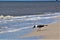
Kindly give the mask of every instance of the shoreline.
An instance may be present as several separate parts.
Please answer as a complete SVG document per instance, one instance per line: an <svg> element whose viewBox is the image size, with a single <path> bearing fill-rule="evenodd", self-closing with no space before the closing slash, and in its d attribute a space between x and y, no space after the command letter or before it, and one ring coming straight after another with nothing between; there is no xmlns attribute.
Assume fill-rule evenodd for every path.
<svg viewBox="0 0 60 40"><path fill-rule="evenodd" d="M60 39L60 34L59 29L60 31L60 24L59 26L60 22L59 20L58 22L50 24L48 24L48 26L43 28L43 30L38 32L35 30L34 30L30 33L22 36L18 38L25 38L35 36L43 36L44 38L42 39ZM59 18L60 18L60 17L56 17Z"/></svg>

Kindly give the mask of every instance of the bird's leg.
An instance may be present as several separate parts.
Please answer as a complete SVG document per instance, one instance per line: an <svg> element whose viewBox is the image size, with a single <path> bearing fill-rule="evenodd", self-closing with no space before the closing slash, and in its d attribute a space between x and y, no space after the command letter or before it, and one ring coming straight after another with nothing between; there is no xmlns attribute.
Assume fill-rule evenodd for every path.
<svg viewBox="0 0 60 40"><path fill-rule="evenodd" d="M40 27L38 30L37 28L37 32L42 30L41 29Z"/></svg>
<svg viewBox="0 0 60 40"><path fill-rule="evenodd" d="M41 31L41 28L39 28L39 31Z"/></svg>

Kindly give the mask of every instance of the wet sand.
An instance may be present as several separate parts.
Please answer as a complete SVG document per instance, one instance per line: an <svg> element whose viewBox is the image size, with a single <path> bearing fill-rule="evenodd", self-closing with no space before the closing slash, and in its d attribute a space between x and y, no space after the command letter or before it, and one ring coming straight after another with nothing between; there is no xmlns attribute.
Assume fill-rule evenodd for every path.
<svg viewBox="0 0 60 40"><path fill-rule="evenodd" d="M59 32L60 28L60 21L58 21L58 22L50 24L47 25L49 26L42 28L42 30L37 32L37 30L34 30L30 33L20 37L18 38L25 38L35 36L43 36L43 39L41 40L49 40L47 39L51 40L49 39L54 40L59 40L60 38L60 30ZM56 17L56 18L60 18L60 17ZM39 40L40 40L40 39L39 38Z"/></svg>
<svg viewBox="0 0 60 40"><path fill-rule="evenodd" d="M60 18L60 16L56 17L59 18Z"/></svg>

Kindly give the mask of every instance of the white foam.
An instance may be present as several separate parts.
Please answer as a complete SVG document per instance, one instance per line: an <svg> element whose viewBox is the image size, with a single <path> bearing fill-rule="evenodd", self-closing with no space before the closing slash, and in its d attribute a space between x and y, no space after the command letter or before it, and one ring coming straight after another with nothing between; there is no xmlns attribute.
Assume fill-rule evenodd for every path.
<svg viewBox="0 0 60 40"><path fill-rule="evenodd" d="M1 20L0 22L1 24Z"/></svg>
<svg viewBox="0 0 60 40"><path fill-rule="evenodd" d="M55 16L51 17L38 17L26 18L18 19L12 20L14 19L8 20L5 21L23 21L34 20L46 19L53 18Z"/></svg>
<svg viewBox="0 0 60 40"><path fill-rule="evenodd" d="M54 18L57 17L57 14L60 14L60 13L55 13L55 14L44 14L44 15L29 15L27 16L27 15L26 16L16 16L12 18L21 18L21 19L16 19L16 20L13 19L10 19L10 20L5 20L3 21L4 23L7 23L7 21L27 21L27 20L40 20L40 19L49 19L49 18ZM6 33L6 32L16 32L16 31L19 31L24 29L32 28L32 27L23 27L23 28L18 28L18 29L10 29L10 30L6 30L6 31L0 31L0 33ZM51 17L43 17L43 16L45 16L45 15L56 15L56 16L51 16ZM0 22L2 22L1 20ZM59 16L60 16L60 15ZM41 16L42 16L42 17ZM6 27L7 28L7 27Z"/></svg>
<svg viewBox="0 0 60 40"><path fill-rule="evenodd" d="M22 28L15 29L4 31L0 31L0 33L12 32L20 31L21 30L31 28L33 27L26 27Z"/></svg>
<svg viewBox="0 0 60 40"><path fill-rule="evenodd" d="M57 17L57 16L46 17L42 17L35 15L31 16L24 16L24 19L23 17L20 19L16 19L4 20L4 23L7 23L7 21L23 21L34 20L46 19ZM2 22L1 20L0 22ZM19 18L20 18L20 17L19 16Z"/></svg>
<svg viewBox="0 0 60 40"><path fill-rule="evenodd" d="M15 21L12 19L10 20L5 20L8 21Z"/></svg>
<svg viewBox="0 0 60 40"><path fill-rule="evenodd" d="M5 28L5 29L9 27L4 26L6 27L0 27L1 29Z"/></svg>

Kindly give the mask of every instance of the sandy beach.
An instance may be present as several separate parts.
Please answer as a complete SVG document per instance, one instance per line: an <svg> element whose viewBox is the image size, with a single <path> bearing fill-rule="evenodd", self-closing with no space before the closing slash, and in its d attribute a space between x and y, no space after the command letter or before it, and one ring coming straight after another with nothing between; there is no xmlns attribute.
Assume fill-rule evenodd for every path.
<svg viewBox="0 0 60 40"><path fill-rule="evenodd" d="M60 28L60 21L58 21L58 22L50 24L47 25L49 26L42 28L42 30L37 32L37 30L34 30L30 33L20 37L21 38L25 38L35 36L43 36L43 39L41 40L51 40L49 39L54 40L52 39L57 40L59 40L60 38L60 30L59 32ZM60 17L56 17L56 18L60 18ZM39 38L39 40L40 40L40 39Z"/></svg>

